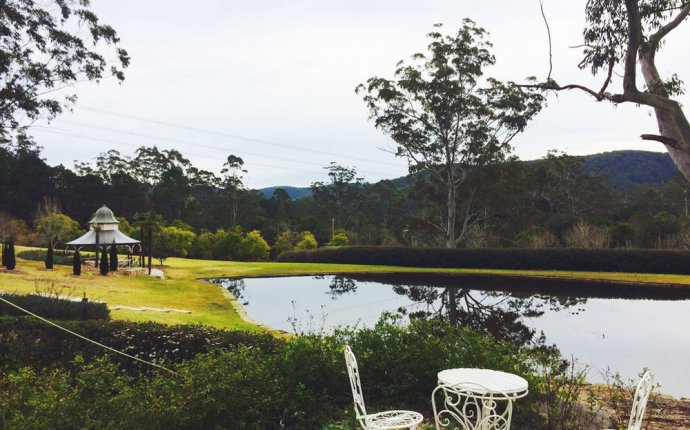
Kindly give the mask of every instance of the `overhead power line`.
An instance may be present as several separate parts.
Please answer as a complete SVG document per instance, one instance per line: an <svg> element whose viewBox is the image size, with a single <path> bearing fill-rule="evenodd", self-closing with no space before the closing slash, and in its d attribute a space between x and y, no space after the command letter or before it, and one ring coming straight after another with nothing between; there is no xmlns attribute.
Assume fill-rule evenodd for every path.
<svg viewBox="0 0 690 430"><path fill-rule="evenodd" d="M38 126L34 126L37 131L66 136L79 139L104 142L116 145L120 145L138 148L142 145L108 139L92 136L81 135L70 132L63 132L54 130L49 127ZM309 173L322 175L326 172L319 172L311 170L298 169L281 166L252 163L253 166L263 167L275 169L279 169L293 171L303 173ZM196 157L214 160L222 160L222 157L216 157L195 153L186 152L188 154Z"/></svg>
<svg viewBox="0 0 690 430"><path fill-rule="evenodd" d="M122 130L106 127L59 119L58 122L71 125L126 135L148 139L155 140L193 147L200 147L227 153L231 150L222 146L191 142L179 139ZM243 150L235 153L238 155L249 155L274 160L285 161L307 165L317 166L323 168L323 164L302 160L285 157L270 156ZM376 172L367 170L357 169L358 172L376 175L382 175L395 176L400 174ZM72 132L69 130L57 129L66 132Z"/></svg>
<svg viewBox="0 0 690 430"><path fill-rule="evenodd" d="M348 155L341 154L293 145L281 143L245 136L206 129L147 118L104 110L95 108L80 106L76 106L77 109L134 120L137 121L156 124L169 127L213 135L260 144L290 149L300 151L325 155L333 157L344 158L365 162L400 167L398 164L382 161L376 161L369 159Z"/></svg>

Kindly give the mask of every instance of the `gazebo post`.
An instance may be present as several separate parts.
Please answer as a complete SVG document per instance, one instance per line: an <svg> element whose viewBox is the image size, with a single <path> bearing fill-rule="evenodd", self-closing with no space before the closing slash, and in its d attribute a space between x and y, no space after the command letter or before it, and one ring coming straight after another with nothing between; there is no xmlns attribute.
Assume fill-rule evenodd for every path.
<svg viewBox="0 0 690 430"><path fill-rule="evenodd" d="M100 226L94 225L95 237L96 237L95 244L95 265L94 267L98 268L99 264L99 240Z"/></svg>
<svg viewBox="0 0 690 430"><path fill-rule="evenodd" d="M152 229L150 226L147 232L147 237L148 259L148 274L151 275L152 269Z"/></svg>

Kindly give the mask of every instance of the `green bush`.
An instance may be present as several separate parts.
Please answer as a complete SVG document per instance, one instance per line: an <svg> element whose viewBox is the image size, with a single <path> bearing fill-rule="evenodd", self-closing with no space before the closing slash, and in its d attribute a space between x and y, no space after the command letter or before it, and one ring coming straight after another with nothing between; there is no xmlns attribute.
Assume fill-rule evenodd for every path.
<svg viewBox="0 0 690 430"><path fill-rule="evenodd" d="M183 325L171 326L155 323L139 323L119 321L90 320L92 321L64 321L60 323L64 327L91 339L140 358L170 364L190 359L200 353L206 353L219 348L226 349L245 344L261 350L272 351L278 341L268 334L257 334L241 331L227 331L199 325ZM89 362L105 353L101 348L48 325L38 320L23 318L0 317L0 333L12 333L12 336L0 336L0 363L14 369L24 366L30 366L35 368L50 367L65 367L75 356L80 355ZM122 369L133 374L150 370L139 363L118 355L113 355L112 360L120 365Z"/></svg>
<svg viewBox="0 0 690 430"><path fill-rule="evenodd" d="M42 317L50 319L69 320L92 320L97 319L106 320L110 318L109 310L105 303L87 302L76 302L59 298L36 295L0 294L1 297L25 309ZM26 316L25 313L3 302L0 302L0 316Z"/></svg>
<svg viewBox="0 0 690 430"><path fill-rule="evenodd" d="M248 260L252 261L261 260L265 260L268 256L270 252L270 247L258 230L253 230L244 237L241 242L241 250L240 255L243 260Z"/></svg>
<svg viewBox="0 0 690 430"><path fill-rule="evenodd" d="M23 259L33 261L47 261L47 250L26 250L18 253L17 256ZM58 253L53 253L53 263L60 265L72 265L72 254L67 254L60 252L56 252Z"/></svg>
<svg viewBox="0 0 690 430"><path fill-rule="evenodd" d="M305 262L382 265L441 268L471 268L521 270L561 270L676 274L690 274L690 251L619 249L484 249L409 248L401 247L345 247L339 248L320 249L312 251L288 251L277 257L280 262Z"/></svg>
<svg viewBox="0 0 690 430"><path fill-rule="evenodd" d="M536 399L544 400L536 372L539 365L557 363L554 356L541 349L523 349L465 329L450 326L443 322L417 320L404 327L395 319L386 318L373 328L339 330L330 335L312 334L282 340L263 334L212 331L198 326L175 339L193 343L208 336L231 341L212 345L202 340L196 347L199 352L211 351L175 365L195 347L176 353L173 362L157 361L173 368L177 375L161 371L142 373L135 377L122 372L123 365L99 359L72 358L55 367L38 366L30 360L32 368L17 366L15 360L5 366L0 377L0 421L8 428L120 428L175 429L198 428L235 429L321 428L331 420L343 418L342 411L352 411L352 400L342 349L344 344L350 344L358 359L366 403L373 411L391 407L417 409L430 416L429 398L440 370L455 367L484 367L508 371L526 377L530 383L531 395L516 402L513 424L517 428L544 429L548 426L537 413ZM153 331L138 330L124 334L127 341L141 346L165 332L162 327L148 325ZM14 349L4 349L3 364L7 355L18 354ZM70 349L61 342L51 347ZM174 326L170 332L186 329ZM81 324L74 329L83 329L86 324Z"/></svg>

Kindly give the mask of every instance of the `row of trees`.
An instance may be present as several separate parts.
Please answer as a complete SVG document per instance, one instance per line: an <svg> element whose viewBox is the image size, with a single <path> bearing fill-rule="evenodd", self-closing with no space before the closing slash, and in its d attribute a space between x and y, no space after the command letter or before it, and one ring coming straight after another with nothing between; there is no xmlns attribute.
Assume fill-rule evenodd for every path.
<svg viewBox="0 0 690 430"><path fill-rule="evenodd" d="M535 247L545 246L686 248L689 223L688 185L680 176L660 185L614 190L601 178L586 172L583 158L552 151L544 159L527 163L512 159L468 171L463 187L458 190L456 222L462 247ZM264 259L264 251L242 251L242 241L251 242L243 232L261 231L265 242L273 244L274 255L289 249L309 249L319 245L355 245L446 246L446 235L438 228L447 215L444 197L446 191L423 172L403 178L370 184L364 182L353 168L332 164L326 167L329 181L312 184L312 196L295 200L278 188L269 199L237 185L237 224L233 224L233 216L218 217L214 222L205 223L224 204L223 189L208 185L210 196L205 205L187 203L196 210L182 213L182 218L158 215L154 246L163 258L174 255L201 258L239 259ZM24 219L11 200L12 188L3 186L0 190L0 238L13 237L17 243L45 246L66 242L84 233L80 226L90 219L94 201L105 201L121 216L120 227L125 234L139 238L140 219L133 208L137 193L127 200L109 199L112 184L100 183L105 194L78 195L61 194L59 186L47 186L35 201L41 202ZM143 189L139 202L141 208L159 209L153 198L155 187L148 187L129 176L132 184ZM47 172L66 171L63 167L48 167L35 151L30 157ZM102 180L92 172L79 175L72 173L75 182ZM16 152L6 152L10 165L28 155ZM84 215L69 211L78 199L84 207ZM44 179L37 175L34 182L40 183ZM86 213L86 201L92 209Z"/></svg>

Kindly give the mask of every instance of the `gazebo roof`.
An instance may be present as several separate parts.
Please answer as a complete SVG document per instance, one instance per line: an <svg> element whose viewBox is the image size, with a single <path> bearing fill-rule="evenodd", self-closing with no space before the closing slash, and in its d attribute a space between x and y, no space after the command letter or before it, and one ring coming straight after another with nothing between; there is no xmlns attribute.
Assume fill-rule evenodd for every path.
<svg viewBox="0 0 690 430"><path fill-rule="evenodd" d="M104 205L97 210L93 218L89 223L90 225L97 224L119 224L119 222L115 219L113 211L106 206Z"/></svg>
<svg viewBox="0 0 690 430"><path fill-rule="evenodd" d="M117 245L131 245L138 244L141 242L127 236L118 230L99 231L98 241L99 245L104 246L112 245L113 243ZM65 244L65 245L77 247L88 246L96 246L96 237L97 231L91 230L79 238Z"/></svg>

